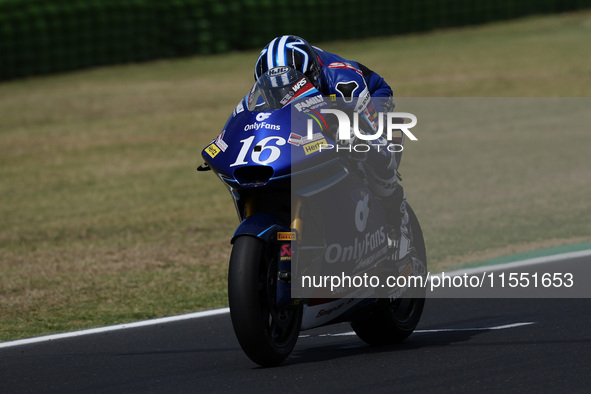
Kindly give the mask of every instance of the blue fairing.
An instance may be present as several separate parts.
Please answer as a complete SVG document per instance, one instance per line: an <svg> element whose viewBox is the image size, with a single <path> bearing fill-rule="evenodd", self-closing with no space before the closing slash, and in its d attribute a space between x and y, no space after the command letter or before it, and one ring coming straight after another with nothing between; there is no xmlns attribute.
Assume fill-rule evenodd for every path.
<svg viewBox="0 0 591 394"><path fill-rule="evenodd" d="M247 97L240 102L228 120L223 130L217 138L203 150L202 156L212 169L228 184L234 183L240 187L259 187L288 177L293 173L306 170L319 165L335 157L333 150L320 151L319 144L334 144L333 140L326 136L326 124L318 115L319 111L327 105L318 91L314 89L311 93L301 97L280 109L265 111L249 111L247 104ZM316 113L311 116L309 111L301 111L313 102ZM314 135L314 140L305 140L310 124Z"/></svg>

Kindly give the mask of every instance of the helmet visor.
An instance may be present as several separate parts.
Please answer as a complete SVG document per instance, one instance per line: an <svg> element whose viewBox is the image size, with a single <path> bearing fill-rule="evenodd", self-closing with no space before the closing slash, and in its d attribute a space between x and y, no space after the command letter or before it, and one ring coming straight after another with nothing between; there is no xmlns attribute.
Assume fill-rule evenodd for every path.
<svg viewBox="0 0 591 394"><path fill-rule="evenodd" d="M276 67L269 70L258 79L248 97L247 103L249 111L270 111L280 109L286 106L293 100L298 97L306 95L316 90L303 73L292 68L288 67Z"/></svg>

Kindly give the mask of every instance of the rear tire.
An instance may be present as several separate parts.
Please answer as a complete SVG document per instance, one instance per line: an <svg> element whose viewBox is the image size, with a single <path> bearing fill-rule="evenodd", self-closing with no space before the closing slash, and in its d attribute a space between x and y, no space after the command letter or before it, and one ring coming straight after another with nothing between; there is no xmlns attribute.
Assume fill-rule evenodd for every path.
<svg viewBox="0 0 591 394"><path fill-rule="evenodd" d="M403 341L412 334L418 324L421 317L425 302L426 288L408 289L415 292L416 297L399 298L393 301L386 299L378 299L369 318L352 322L351 326L361 340L371 345L387 345L399 343ZM409 217L409 228L413 244L416 251L416 257L424 263L424 269L426 274L427 262L426 250L422 232L417 217L408 203L406 207Z"/></svg>
<svg viewBox="0 0 591 394"><path fill-rule="evenodd" d="M245 235L239 237L235 240L230 259L228 279L228 293L231 319L237 339L247 356L256 363L265 367L276 366L289 356L298 339L302 316L302 306L280 309L276 308L276 293L278 250L275 244L265 242L252 236Z"/></svg>

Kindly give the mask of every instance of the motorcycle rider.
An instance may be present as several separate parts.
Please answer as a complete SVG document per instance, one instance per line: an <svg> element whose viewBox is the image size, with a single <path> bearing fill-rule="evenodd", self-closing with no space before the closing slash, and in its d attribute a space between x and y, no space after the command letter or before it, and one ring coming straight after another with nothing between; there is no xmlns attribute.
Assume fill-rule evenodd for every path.
<svg viewBox="0 0 591 394"><path fill-rule="evenodd" d="M337 55L312 46L305 39L292 35L284 35L273 39L260 53L255 66L255 80L274 67L287 66L302 72L313 85L326 97L340 98L345 102L363 99L364 103L369 103L365 95L376 99L364 108L371 108L374 114L391 112L394 107L392 90L383 78L359 62L348 60ZM406 201L402 186L398 182L398 168L402 152L393 153L386 149L378 149L374 146L365 156L363 169L368 176L369 188L376 196L384 201L387 207L388 221L393 227L388 231L396 254L393 259L401 259L408 250L400 251L402 245L407 249L409 237L407 231L408 215L406 211ZM366 117L365 127L369 126L374 133L377 127ZM396 143L402 144L404 135Z"/></svg>

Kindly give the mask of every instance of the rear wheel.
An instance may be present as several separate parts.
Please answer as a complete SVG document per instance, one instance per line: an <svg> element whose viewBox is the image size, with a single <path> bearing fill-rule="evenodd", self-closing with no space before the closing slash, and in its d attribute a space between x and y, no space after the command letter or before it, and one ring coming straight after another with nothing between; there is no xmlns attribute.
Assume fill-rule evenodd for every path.
<svg viewBox="0 0 591 394"><path fill-rule="evenodd" d="M369 318L352 322L351 326L359 337L365 342L371 345L385 345L399 343L406 339L415 329L421 317L425 301L426 288L422 287L407 290L412 292L404 297L393 300L381 299L377 301ZM409 229L417 259L423 263L422 272L426 274L427 262L426 250L423 235L417 217L408 203L406 207L409 217Z"/></svg>
<svg viewBox="0 0 591 394"><path fill-rule="evenodd" d="M257 364L265 367L278 365L291 353L297 341L301 324L302 312L301 306L281 309L276 307L276 298L278 259L278 251L274 244L265 242L252 236L245 235L239 237L235 240L230 259L228 281L228 293L231 318L235 333L242 348L248 357Z"/></svg>

